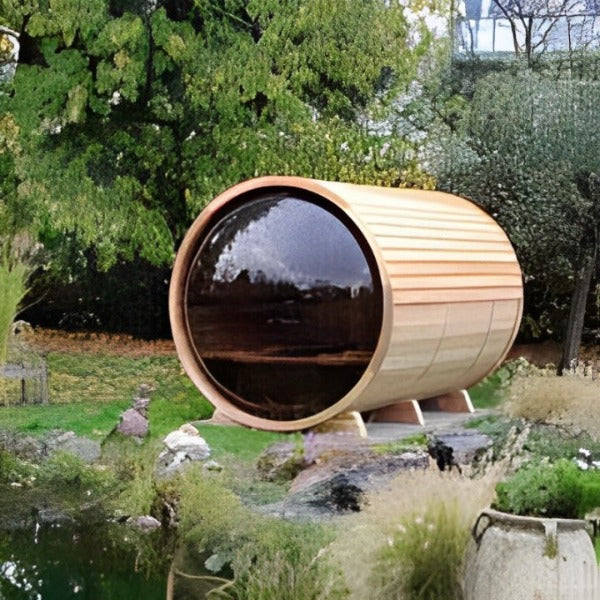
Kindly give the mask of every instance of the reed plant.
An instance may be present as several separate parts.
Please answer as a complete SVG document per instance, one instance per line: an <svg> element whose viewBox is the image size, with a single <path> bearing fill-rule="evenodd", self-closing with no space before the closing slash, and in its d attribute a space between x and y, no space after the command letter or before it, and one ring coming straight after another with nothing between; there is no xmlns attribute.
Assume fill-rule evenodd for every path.
<svg viewBox="0 0 600 600"><path fill-rule="evenodd" d="M9 256L0 252L0 364L4 364L7 359L8 345L14 320L18 313L20 304L24 297L27 291L27 284L28 268L23 262L11 260Z"/></svg>

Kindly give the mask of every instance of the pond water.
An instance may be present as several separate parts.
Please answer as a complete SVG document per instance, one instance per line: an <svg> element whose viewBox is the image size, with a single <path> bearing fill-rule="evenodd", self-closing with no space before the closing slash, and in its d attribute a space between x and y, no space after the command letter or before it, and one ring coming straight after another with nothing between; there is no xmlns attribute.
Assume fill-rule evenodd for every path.
<svg viewBox="0 0 600 600"><path fill-rule="evenodd" d="M33 531L0 531L0 600L137 600L165 600L167 574L162 567L148 576L140 564L140 554L135 539L128 537L128 530L124 527L78 527L64 526L43 527Z"/></svg>

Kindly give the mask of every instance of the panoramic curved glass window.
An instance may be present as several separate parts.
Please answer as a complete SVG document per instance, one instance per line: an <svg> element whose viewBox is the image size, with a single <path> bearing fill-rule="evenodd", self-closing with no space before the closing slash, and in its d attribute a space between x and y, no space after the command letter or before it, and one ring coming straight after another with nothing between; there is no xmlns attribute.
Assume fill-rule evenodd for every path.
<svg viewBox="0 0 600 600"><path fill-rule="evenodd" d="M329 210L310 197L301 197L301 191L266 192L228 212L207 229L189 272L185 297L186 316L193 345L206 370L231 403L247 413L272 420L295 420L313 415L336 403L358 382L370 361L380 335L383 308L381 286L372 254L354 225L336 206Z"/></svg>

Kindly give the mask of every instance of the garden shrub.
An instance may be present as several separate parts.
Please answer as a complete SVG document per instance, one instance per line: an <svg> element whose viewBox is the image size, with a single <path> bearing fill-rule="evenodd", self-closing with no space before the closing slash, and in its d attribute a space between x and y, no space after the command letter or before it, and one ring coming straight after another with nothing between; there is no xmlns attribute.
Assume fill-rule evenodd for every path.
<svg viewBox="0 0 600 600"><path fill-rule="evenodd" d="M20 483L33 475L35 471L32 466L18 459L12 454L4 449L0 448L0 484L5 483L11 483L15 482Z"/></svg>
<svg viewBox="0 0 600 600"><path fill-rule="evenodd" d="M581 471L576 464L566 459L562 459L552 463L540 463L527 465L515 473L509 480L499 483L496 487L497 498L493 508L506 512L521 515L555 518L582 518L590 510L600 505L600 472L593 470Z"/></svg>
<svg viewBox="0 0 600 600"><path fill-rule="evenodd" d="M345 598L347 594L340 572L330 564L326 549L333 539L333 532L327 527L315 524L294 523L255 514L245 507L237 496L218 481L201 473L198 469L189 469L179 480L177 486L180 493L180 532L189 552L198 557L198 570L201 572L207 558L216 555L224 566L233 573L233 578L219 593L218 597L233 600L259 599L264 600L312 600Z"/></svg>
<svg viewBox="0 0 600 600"><path fill-rule="evenodd" d="M111 492L115 484L114 475L110 472L85 463L75 455L65 452L57 451L42 464L38 472L38 482L49 489L60 490L62 494L75 493L82 493L93 499Z"/></svg>

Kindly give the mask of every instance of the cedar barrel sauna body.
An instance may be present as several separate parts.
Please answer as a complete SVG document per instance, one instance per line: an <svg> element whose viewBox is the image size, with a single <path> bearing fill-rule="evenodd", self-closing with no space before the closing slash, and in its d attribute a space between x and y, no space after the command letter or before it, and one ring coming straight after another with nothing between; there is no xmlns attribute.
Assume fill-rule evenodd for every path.
<svg viewBox="0 0 600 600"><path fill-rule="evenodd" d="M170 314L177 351L189 376L215 407L232 420L256 428L286 431L309 428L348 410L369 411L407 400L426 399L472 386L496 367L508 352L520 324L523 294L521 272L511 244L498 224L475 204L447 193L353 185L290 177L264 177L237 184L213 200L194 222L177 255L170 290Z"/></svg>

